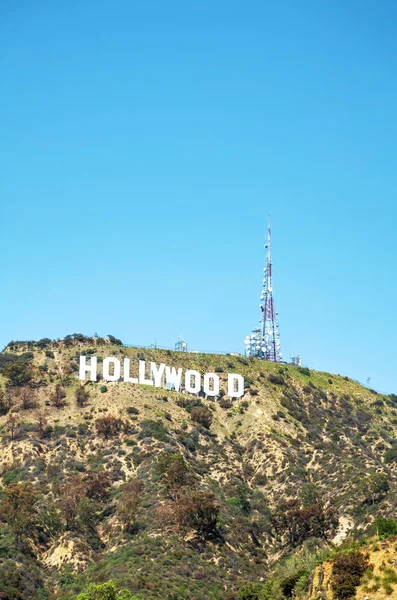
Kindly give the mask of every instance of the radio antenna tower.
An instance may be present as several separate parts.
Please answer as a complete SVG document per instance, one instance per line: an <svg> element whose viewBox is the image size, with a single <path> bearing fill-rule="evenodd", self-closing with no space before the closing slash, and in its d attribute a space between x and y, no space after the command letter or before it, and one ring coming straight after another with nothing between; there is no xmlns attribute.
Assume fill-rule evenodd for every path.
<svg viewBox="0 0 397 600"><path fill-rule="evenodd" d="M268 228L268 238L264 248L267 249L267 261L264 269L263 284L260 307L261 313L260 328L254 329L251 334L247 336L245 340L247 356L254 357L273 362L281 362L282 358L282 354L280 350L280 342L278 324L277 320L278 314L275 310L272 282L271 236L270 216L269 215Z"/></svg>

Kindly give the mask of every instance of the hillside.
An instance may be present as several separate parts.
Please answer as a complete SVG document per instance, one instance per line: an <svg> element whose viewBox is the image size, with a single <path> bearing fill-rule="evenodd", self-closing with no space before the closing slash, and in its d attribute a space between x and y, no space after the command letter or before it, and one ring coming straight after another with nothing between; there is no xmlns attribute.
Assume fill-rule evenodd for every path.
<svg viewBox="0 0 397 600"><path fill-rule="evenodd" d="M397 599L396 549L397 537L378 542L370 541L358 551L367 561L369 567L363 576L360 584L355 591L357 600L382 600L386 598L393 600ZM309 582L307 592L300 598L303 600L310 600L314 598L320 598L324 600L331 600L335 597L332 590L333 568L333 559L323 563L316 568Z"/></svg>
<svg viewBox="0 0 397 600"><path fill-rule="evenodd" d="M113 580L118 589L125 588L141 599L202 600L277 598L259 590L293 556L315 555L317 564L332 547L374 534L373 518L395 516L397 507L396 464L397 397L379 395L346 377L234 356L183 353L125 347L116 339L87 338L76 334L60 341L12 342L0 357L0 485L0 599L73 599L90 583ZM126 382L78 382L79 355L96 355L100 366L105 357L129 358L134 366L140 359L205 372L215 371L221 379L221 392L216 399ZM287 598L298 592L308 600L309 572L300 566L279 598ZM245 379L244 397L231 401L227 397L227 373L240 373ZM379 594L368 598L394 597Z"/></svg>

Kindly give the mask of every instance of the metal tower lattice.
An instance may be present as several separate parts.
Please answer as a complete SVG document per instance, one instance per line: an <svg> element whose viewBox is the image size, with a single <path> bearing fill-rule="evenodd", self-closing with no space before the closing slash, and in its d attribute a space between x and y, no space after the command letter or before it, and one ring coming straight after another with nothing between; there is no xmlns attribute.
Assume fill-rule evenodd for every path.
<svg viewBox="0 0 397 600"><path fill-rule="evenodd" d="M267 250L267 262L264 271L263 284L260 307L261 313L260 328L254 329L251 334L247 336L245 340L246 348L246 355L274 362L281 362L282 358L282 354L280 348L280 337L277 319L278 314L275 310L272 282L271 236L270 218L269 216L268 227L268 238L265 247Z"/></svg>
<svg viewBox="0 0 397 600"><path fill-rule="evenodd" d="M181 336L178 336L178 338L175 344L175 351L186 352L188 351L187 346L187 342L182 339Z"/></svg>

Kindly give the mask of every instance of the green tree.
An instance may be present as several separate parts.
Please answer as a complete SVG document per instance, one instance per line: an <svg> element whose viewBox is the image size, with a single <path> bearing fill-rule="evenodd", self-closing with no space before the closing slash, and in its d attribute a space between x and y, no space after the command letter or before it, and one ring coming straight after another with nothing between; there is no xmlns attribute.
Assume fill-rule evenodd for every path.
<svg viewBox="0 0 397 600"><path fill-rule="evenodd" d="M384 458L384 462L387 464L392 463L397 461L397 446L393 446L392 448L388 449L385 453Z"/></svg>
<svg viewBox="0 0 397 600"><path fill-rule="evenodd" d="M157 471L162 478L162 482L165 486L170 497L174 498L182 487L192 483L192 475L186 462L183 456L179 453L164 452L158 457Z"/></svg>
<svg viewBox="0 0 397 600"><path fill-rule="evenodd" d="M137 479L131 479L124 487L117 509L116 515L122 523L125 531L133 532L136 522L136 518L143 496L143 484Z"/></svg>
<svg viewBox="0 0 397 600"><path fill-rule="evenodd" d="M108 338L111 343L115 345L122 345L122 341L121 340L117 338L112 335L108 334Z"/></svg>
<svg viewBox="0 0 397 600"><path fill-rule="evenodd" d="M251 511L251 505L249 499L249 489L247 485L243 484L238 484L236 489L237 493L238 505L244 514L249 514Z"/></svg>
<svg viewBox="0 0 397 600"><path fill-rule="evenodd" d="M317 488L315 484L311 483L306 483L302 485L300 493L300 498L302 503L304 507L308 507L319 502L319 496Z"/></svg>
<svg viewBox="0 0 397 600"><path fill-rule="evenodd" d="M174 503L174 514L177 523L180 529L185 532L189 529L193 529L199 538L206 539L213 538L218 536L218 521L220 508L215 499L214 494L205 492L192 491L178 497Z"/></svg>
<svg viewBox="0 0 397 600"><path fill-rule="evenodd" d="M13 483L4 490L0 506L0 516L4 519L15 534L18 539L29 534L33 529L37 521L37 517L36 504L38 500L38 492L33 487L31 483Z"/></svg>
<svg viewBox="0 0 397 600"><path fill-rule="evenodd" d="M127 590L121 590L118 594L116 598L118 599L116 600L139 600L139 598L131 592Z"/></svg>
<svg viewBox="0 0 397 600"><path fill-rule="evenodd" d="M86 494L89 499L102 503L107 501L111 495L110 491L111 485L111 481L107 472L103 470L95 473L91 473L87 474L84 478L84 482L86 486Z"/></svg>
<svg viewBox="0 0 397 600"><path fill-rule="evenodd" d="M250 582L241 588L238 595L238 600L260 600L261 585Z"/></svg>
<svg viewBox="0 0 397 600"><path fill-rule="evenodd" d="M97 584L90 584L85 592L82 593L77 596L76 600L139 600L139 598L129 591L124 589L118 592L116 586L113 581L109 581L109 582Z"/></svg>
<svg viewBox="0 0 397 600"><path fill-rule="evenodd" d="M44 589L44 585L38 564L33 557L25 555L13 546L10 550L11 559L3 555L0 561L0 598L6 600L20 600L47 599L48 596ZM4 536L1 537L3 551Z"/></svg>
<svg viewBox="0 0 397 600"><path fill-rule="evenodd" d="M359 488L364 496L364 502L371 502L374 506L374 504L379 502L386 496L390 489L390 487L387 476L383 473L374 473L360 481Z"/></svg>
<svg viewBox="0 0 397 600"><path fill-rule="evenodd" d="M96 526L98 520L97 513L100 508L97 503L93 501L86 497L83 497L79 502L77 508L77 525L78 529L87 534L93 535L97 535Z"/></svg>
<svg viewBox="0 0 397 600"><path fill-rule="evenodd" d="M90 584L85 592L78 595L76 600L117 600L117 589L115 585L112 581L108 582L99 584Z"/></svg>
<svg viewBox="0 0 397 600"><path fill-rule="evenodd" d="M71 475L64 485L60 487L58 504L61 512L66 522L66 525L69 530L78 529L80 524L78 519L79 517L79 507L80 501L86 496L86 486L79 475Z"/></svg>
<svg viewBox="0 0 397 600"><path fill-rule="evenodd" d="M335 529L338 523L338 518L336 509L332 506L325 508L319 503L313 504L307 507L302 506L298 499L292 499L281 503L271 517L271 521L274 528L279 535L287 537L288 543L292 546L296 546L310 537L318 537L326 539Z"/></svg>
<svg viewBox="0 0 397 600"><path fill-rule="evenodd" d="M21 360L16 361L8 364L4 369L3 373L5 377L9 379L9 385L16 387L23 386L29 384L33 377L32 370L31 366L25 362Z"/></svg>
<svg viewBox="0 0 397 600"><path fill-rule="evenodd" d="M385 538L397 535L397 521L391 518L385 518L379 515L375 520L374 524L376 528L378 536Z"/></svg>
<svg viewBox="0 0 397 600"><path fill-rule="evenodd" d="M259 597L260 600L285 600L285 596L282 591L280 586L280 582L276 579L268 579L263 586L261 593Z"/></svg>
<svg viewBox="0 0 397 600"><path fill-rule="evenodd" d="M13 402L13 396L10 390L9 389L3 390L5 389L0 388L0 415L4 415L7 414L11 407Z"/></svg>

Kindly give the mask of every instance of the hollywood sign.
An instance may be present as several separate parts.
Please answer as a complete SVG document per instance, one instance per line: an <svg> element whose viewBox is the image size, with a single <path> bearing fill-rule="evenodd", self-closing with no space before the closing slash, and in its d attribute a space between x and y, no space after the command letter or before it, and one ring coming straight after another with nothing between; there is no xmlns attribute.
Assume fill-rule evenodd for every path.
<svg viewBox="0 0 397 600"><path fill-rule="evenodd" d="M188 393L197 394L202 390L207 396L218 396L220 391L220 377L215 373L205 373L203 377L197 370L186 370L183 374L183 369L168 366L162 363L158 365L150 361L150 370L147 369L146 361L139 360L137 377L132 377L130 359L124 358L122 362L113 356L103 359L102 373L103 379L109 382L123 381L128 383L148 385L166 389L180 391L184 380L184 388ZM80 356L79 380L85 381L88 372L90 380L96 382L98 373L98 357L92 356L89 363L86 356ZM238 398L244 395L244 379L240 374L228 373L227 377L228 385L228 396L232 398Z"/></svg>

